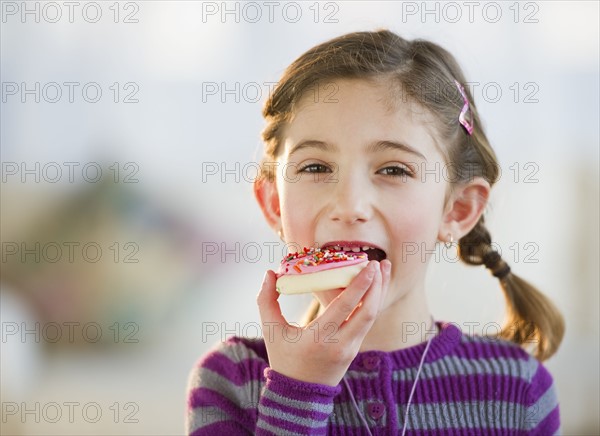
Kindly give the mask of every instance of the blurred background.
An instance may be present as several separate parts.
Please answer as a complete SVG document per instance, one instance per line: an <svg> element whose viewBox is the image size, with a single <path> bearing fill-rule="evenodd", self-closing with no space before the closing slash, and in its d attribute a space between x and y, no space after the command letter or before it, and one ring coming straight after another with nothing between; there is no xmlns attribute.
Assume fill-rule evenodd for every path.
<svg viewBox="0 0 600 436"><path fill-rule="evenodd" d="M231 335L257 336L259 319L255 298L265 269L275 268L286 248L264 222L251 190L261 152L262 104L288 64L313 45L344 33L386 27L407 38L427 38L450 50L462 66L491 141L501 162L502 177L494 188L486 218L496 245L515 272L535 284L560 307L567 321L566 337L558 353L545 363L558 384L563 434L599 434L599 2L196 2L192 1L78 2L5 2L1 3L1 150L2 172L1 209L2 260L0 277L2 434L25 435L159 435L183 433L187 376L199 356ZM468 267L443 256L431 259L427 285L433 316L479 333L491 333L503 320L504 301L497 281L483 268ZM311 297L299 296L281 300L288 320L299 320Z"/></svg>

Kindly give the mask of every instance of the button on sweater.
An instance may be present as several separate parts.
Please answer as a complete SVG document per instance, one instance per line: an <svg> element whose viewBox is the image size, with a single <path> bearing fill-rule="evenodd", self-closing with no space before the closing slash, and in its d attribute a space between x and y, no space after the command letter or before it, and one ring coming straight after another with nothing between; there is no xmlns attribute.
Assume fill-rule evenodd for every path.
<svg viewBox="0 0 600 436"><path fill-rule="evenodd" d="M406 435L551 435L560 433L559 408L555 386L551 375L539 361L512 342L463 333L454 323L437 322L440 331L432 340L417 383L407 419ZM343 382L336 387L299 381L270 369L264 339L234 337L218 344L199 361L190 374L188 390L187 433L194 435L357 435L368 434ZM380 351L358 352L344 376L373 435L399 435L405 423L406 407L426 342L411 347L388 352Z"/></svg>

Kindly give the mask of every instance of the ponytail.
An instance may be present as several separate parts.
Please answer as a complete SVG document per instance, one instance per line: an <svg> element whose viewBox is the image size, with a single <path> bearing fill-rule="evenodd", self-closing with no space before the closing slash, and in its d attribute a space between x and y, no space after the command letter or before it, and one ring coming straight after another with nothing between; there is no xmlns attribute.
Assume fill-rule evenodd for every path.
<svg viewBox="0 0 600 436"><path fill-rule="evenodd" d="M472 265L485 265L492 275L499 279L501 287L504 293L507 307L507 319L500 333L489 337L500 338L514 342L520 345L534 344L534 355L539 361L544 361L551 357L557 350L563 338L565 329L564 319L555 305L534 286L512 272L510 268L497 251L493 250L491 244L491 236L484 223L483 215L476 226L459 241L459 257L466 263Z"/></svg>

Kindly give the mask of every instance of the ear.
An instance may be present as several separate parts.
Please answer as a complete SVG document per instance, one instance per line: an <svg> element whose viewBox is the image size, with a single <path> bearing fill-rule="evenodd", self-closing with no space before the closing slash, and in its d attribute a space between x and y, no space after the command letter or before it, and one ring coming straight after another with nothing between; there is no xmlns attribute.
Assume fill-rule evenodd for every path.
<svg viewBox="0 0 600 436"><path fill-rule="evenodd" d="M276 231L281 229L281 218L279 197L276 185L275 180L270 180L266 177L260 177L255 180L253 187L255 197L260 206L263 213L270 227Z"/></svg>
<svg viewBox="0 0 600 436"><path fill-rule="evenodd" d="M446 206L438 235L438 239L445 242L448 241L448 234L451 233L455 241L457 241L472 230L477 223L484 211L488 200L491 188L488 182L484 179L476 176L473 180L465 184L455 187Z"/></svg>

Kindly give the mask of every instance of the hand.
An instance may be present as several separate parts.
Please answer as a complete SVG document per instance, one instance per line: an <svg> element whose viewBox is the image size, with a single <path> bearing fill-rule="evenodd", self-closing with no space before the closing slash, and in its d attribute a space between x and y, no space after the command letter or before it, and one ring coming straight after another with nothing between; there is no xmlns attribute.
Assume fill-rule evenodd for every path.
<svg viewBox="0 0 600 436"><path fill-rule="evenodd" d="M270 270L266 272L261 290L257 298L270 367L281 374L302 381L337 386L360 349L363 340L379 314L386 294L390 278L391 264L388 259L380 262L371 261L352 281L345 290L330 303L322 314L305 327L299 327L288 324L281 312L280 306L277 300L280 294L275 289L276 275Z"/></svg>

